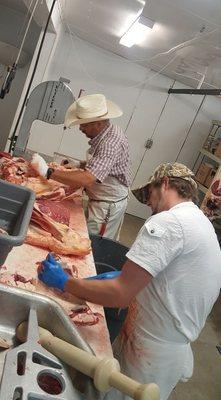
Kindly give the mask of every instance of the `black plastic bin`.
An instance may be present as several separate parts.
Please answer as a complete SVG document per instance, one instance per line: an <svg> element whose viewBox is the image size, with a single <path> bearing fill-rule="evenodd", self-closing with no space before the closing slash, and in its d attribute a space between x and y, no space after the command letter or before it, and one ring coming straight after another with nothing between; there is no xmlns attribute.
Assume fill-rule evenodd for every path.
<svg viewBox="0 0 221 400"><path fill-rule="evenodd" d="M4 264L8 254L14 246L19 246L24 242L29 224L32 212L35 199L35 195L33 191L24 187L17 185L9 183L0 179L0 228L4 229L8 234L0 233L0 266Z"/></svg>
<svg viewBox="0 0 221 400"><path fill-rule="evenodd" d="M98 274L115 270L121 270L122 267L126 260L126 254L129 249L125 246L113 240L103 237L96 235L90 235L91 242L93 255L95 263L97 274ZM120 331L127 314L127 309L108 308L104 308L105 314L111 342L113 342L116 337Z"/></svg>

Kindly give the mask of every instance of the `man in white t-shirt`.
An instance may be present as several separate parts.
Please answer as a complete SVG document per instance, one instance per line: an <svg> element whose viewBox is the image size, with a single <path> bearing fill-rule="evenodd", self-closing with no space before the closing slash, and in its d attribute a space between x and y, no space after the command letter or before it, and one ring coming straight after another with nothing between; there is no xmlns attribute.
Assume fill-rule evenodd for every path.
<svg viewBox="0 0 221 400"><path fill-rule="evenodd" d="M123 307L130 304L128 315L121 332L114 344L115 357L119 360L122 372L143 383L154 382L160 387L161 400L166 400L175 386L180 380L185 381L191 377L193 369L193 358L190 342L196 340L219 294L221 283L221 252L215 232L211 223L194 203L197 196L197 187L192 171L180 163L171 164L167 163L159 166L145 186L133 192L137 199L151 207L153 214L145 223L127 255L128 260L124 266L121 274L117 279L102 281L97 280L91 281L69 278L62 269L44 262L42 271L39 276L46 284L69 292L80 298L109 307ZM107 396L107 399L124 399L128 398L113 389Z"/></svg>

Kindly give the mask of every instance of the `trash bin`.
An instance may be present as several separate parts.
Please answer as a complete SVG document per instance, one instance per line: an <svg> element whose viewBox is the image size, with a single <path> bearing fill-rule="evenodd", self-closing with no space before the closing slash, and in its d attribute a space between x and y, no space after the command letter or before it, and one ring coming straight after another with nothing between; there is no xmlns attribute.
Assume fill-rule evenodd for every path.
<svg viewBox="0 0 221 400"><path fill-rule="evenodd" d="M113 240L103 237L96 235L90 235L91 243L92 250L97 273L98 274L105 272L108 272L121 269L126 260L126 254L129 249L125 246ZM127 309L109 308L104 308L107 324L110 336L111 343L112 343L120 331L127 314Z"/></svg>

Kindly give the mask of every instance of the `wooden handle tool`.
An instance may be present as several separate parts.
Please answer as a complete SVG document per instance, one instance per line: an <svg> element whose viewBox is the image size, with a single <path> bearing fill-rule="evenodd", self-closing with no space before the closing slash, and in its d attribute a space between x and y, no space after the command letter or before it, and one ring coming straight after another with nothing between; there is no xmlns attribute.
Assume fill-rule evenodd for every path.
<svg viewBox="0 0 221 400"><path fill-rule="evenodd" d="M120 366L117 360L113 358L100 359L93 355L52 335L49 331L43 328L39 327L39 332L40 344L46 349L70 366L90 377L93 378L95 387L101 392L105 392L113 387L126 394L136 400L160 400L159 389L157 385L153 383L147 384L141 384L134 380L124 375L120 371ZM18 326L16 334L19 340L23 342L26 341L27 326L27 322L23 322Z"/></svg>

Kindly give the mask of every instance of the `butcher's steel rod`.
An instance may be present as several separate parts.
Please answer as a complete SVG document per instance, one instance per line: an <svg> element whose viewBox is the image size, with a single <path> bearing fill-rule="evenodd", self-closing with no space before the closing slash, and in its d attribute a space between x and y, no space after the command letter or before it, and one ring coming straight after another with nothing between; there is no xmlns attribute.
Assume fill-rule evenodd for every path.
<svg viewBox="0 0 221 400"><path fill-rule="evenodd" d="M110 358L100 359L93 355L52 335L52 333L43 328L39 327L39 332L40 344L50 352L72 367L90 377L93 378L95 387L101 392L105 392L113 387L126 394L136 400L160 400L159 388L155 383L146 384L141 384L134 380L126 376L120 372L120 366L118 362L115 358ZM27 327L27 322L22 322L17 329L17 336L21 342L26 341Z"/></svg>

